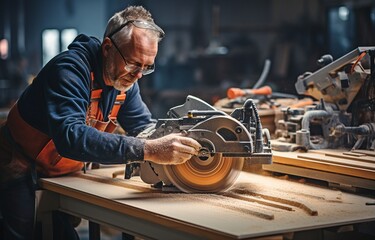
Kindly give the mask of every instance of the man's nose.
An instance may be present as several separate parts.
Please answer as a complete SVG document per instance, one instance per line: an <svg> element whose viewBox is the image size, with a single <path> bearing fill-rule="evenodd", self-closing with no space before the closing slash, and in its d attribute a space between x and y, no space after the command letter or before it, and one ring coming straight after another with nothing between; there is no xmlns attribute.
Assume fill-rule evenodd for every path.
<svg viewBox="0 0 375 240"><path fill-rule="evenodd" d="M138 69L131 74L137 79L140 79L143 75L141 70L143 69L140 68Z"/></svg>

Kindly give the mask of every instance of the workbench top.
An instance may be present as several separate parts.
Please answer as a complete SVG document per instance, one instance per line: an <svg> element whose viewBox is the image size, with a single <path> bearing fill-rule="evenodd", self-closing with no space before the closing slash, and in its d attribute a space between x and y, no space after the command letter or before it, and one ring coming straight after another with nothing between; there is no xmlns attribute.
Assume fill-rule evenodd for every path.
<svg viewBox="0 0 375 240"><path fill-rule="evenodd" d="M109 167L63 177L47 179L41 179L42 188L60 195L59 209L94 220L101 217L93 217L91 212L80 211L69 206L70 202L63 199L78 200L83 203L89 203L101 209L106 209L121 215L126 216L157 226L161 226L176 234L186 234L197 238L218 239L242 239L263 236L268 236L292 232L338 226L375 220L375 206L365 204L375 202L375 198L366 197L298 182L250 173L242 172L234 186L226 192L221 194L190 194L171 192L167 193L152 188L137 177L125 181L122 177L112 178L113 173L124 168L120 167ZM155 232L147 233L137 232L129 226L128 232L151 237ZM108 222L103 215L100 222Z"/></svg>

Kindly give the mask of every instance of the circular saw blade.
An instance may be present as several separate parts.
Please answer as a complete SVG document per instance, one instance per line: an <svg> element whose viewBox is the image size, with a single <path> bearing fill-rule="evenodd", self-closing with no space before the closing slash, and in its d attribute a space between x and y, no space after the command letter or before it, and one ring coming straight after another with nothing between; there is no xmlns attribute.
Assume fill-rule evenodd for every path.
<svg viewBox="0 0 375 240"><path fill-rule="evenodd" d="M206 193L210 192L213 193L225 191L234 184L242 169L244 162L244 158L221 157L223 155L218 153L208 158L203 160L196 156L193 157L188 161L183 164L175 165L164 165L164 171L171 182L178 188L187 193L205 192Z"/></svg>

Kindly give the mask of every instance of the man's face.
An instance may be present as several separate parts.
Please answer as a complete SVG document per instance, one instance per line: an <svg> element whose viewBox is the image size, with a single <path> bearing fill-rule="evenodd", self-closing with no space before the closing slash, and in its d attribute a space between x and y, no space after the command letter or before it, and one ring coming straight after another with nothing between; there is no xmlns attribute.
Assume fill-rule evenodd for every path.
<svg viewBox="0 0 375 240"><path fill-rule="evenodd" d="M108 44L106 55L104 59L104 66L103 75L106 84L112 86L116 89L122 91L126 91L130 89L137 80L143 76L142 71L144 69L150 68L153 64L157 53L158 43L156 39L148 37L148 36L144 29L134 28L132 38L130 42L126 44L116 42L112 39L106 39L106 44Z"/></svg>
<svg viewBox="0 0 375 240"><path fill-rule="evenodd" d="M118 68L119 63L112 61L106 61L105 65L105 69L106 73L105 74L110 82L111 83L106 85L110 85L112 86L116 89L120 91L124 91L125 92L130 89L133 85L141 76L133 76L133 74L129 72L126 72L125 68L119 67ZM114 52L111 54L114 55L116 53ZM116 57L112 56L112 59Z"/></svg>

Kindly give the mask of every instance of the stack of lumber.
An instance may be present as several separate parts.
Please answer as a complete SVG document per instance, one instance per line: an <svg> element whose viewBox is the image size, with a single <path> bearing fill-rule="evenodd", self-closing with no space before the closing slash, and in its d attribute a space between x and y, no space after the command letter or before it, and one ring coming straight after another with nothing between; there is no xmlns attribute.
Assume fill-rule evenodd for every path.
<svg viewBox="0 0 375 240"><path fill-rule="evenodd" d="M359 187L367 189L375 190L375 152L367 150L358 150L350 151L343 149L324 149L320 150L310 150L307 152L285 152L273 151L273 165L263 165L263 169L276 172L280 172L323 180L333 183L350 187Z"/></svg>

